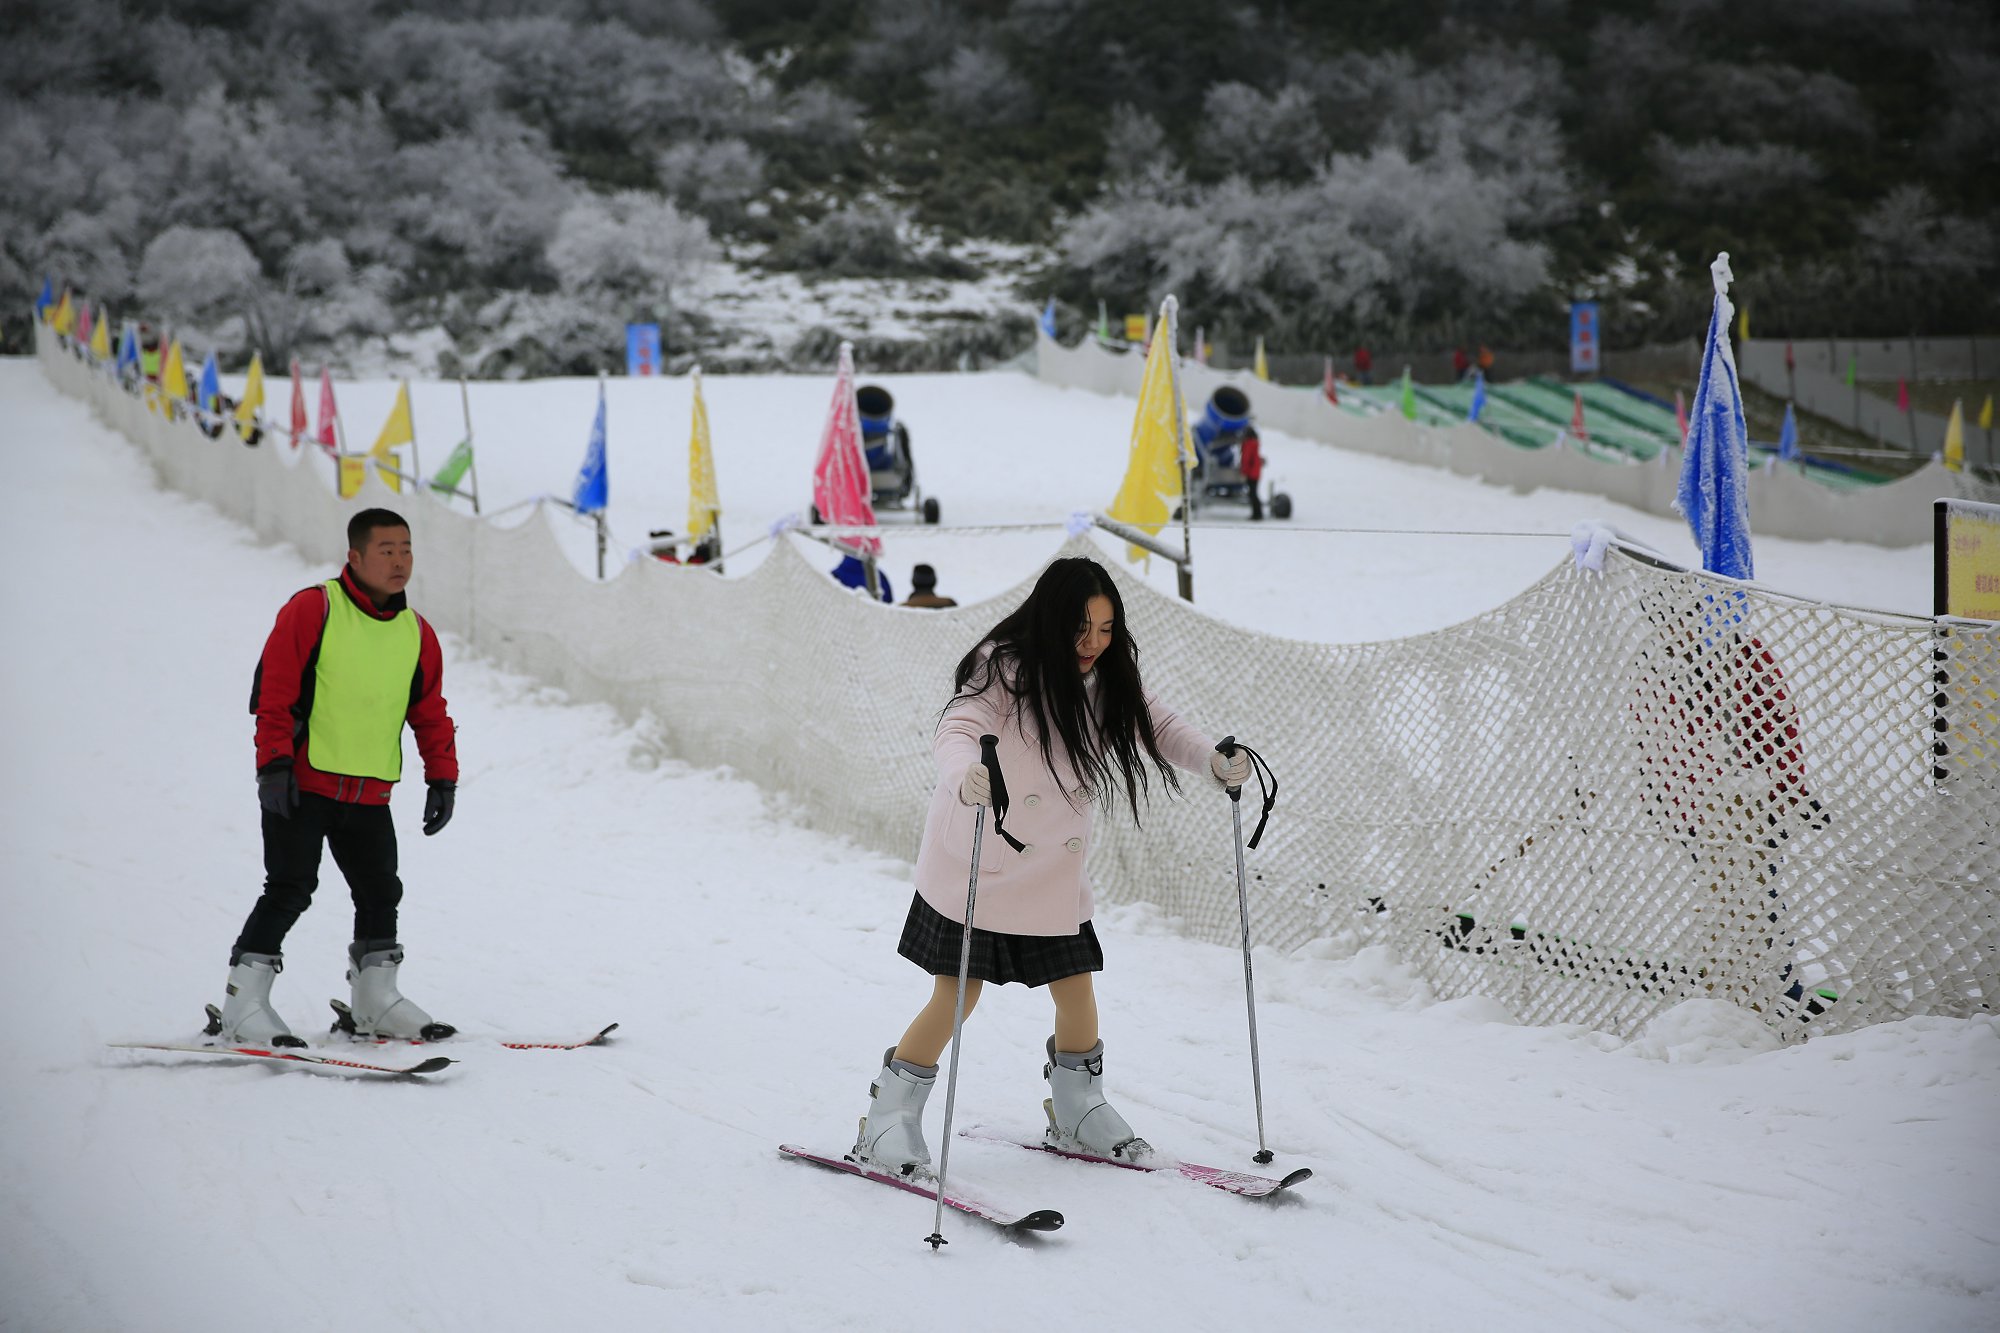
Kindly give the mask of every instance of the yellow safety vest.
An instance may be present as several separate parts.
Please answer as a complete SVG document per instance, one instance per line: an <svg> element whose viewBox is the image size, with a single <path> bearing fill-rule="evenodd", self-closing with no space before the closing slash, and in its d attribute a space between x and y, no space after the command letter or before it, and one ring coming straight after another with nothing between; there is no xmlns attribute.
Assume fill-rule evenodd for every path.
<svg viewBox="0 0 2000 1333"><path fill-rule="evenodd" d="M320 772L394 782L400 779L402 768L401 734L406 719L421 646L421 626L415 613L407 608L389 620L376 619L356 605L338 578L324 583L330 605L316 661L314 701L308 721L309 763Z"/></svg>

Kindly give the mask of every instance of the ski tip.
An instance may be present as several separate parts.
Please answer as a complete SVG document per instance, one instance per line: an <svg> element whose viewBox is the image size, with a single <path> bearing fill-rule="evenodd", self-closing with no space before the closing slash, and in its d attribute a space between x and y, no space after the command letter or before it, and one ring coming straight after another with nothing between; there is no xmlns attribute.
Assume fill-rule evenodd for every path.
<svg viewBox="0 0 2000 1333"><path fill-rule="evenodd" d="M443 1056L433 1056L408 1069L403 1072L413 1075L424 1075L438 1072L455 1063L452 1058Z"/></svg>
<svg viewBox="0 0 2000 1333"><path fill-rule="evenodd" d="M1010 1229L1015 1230L1042 1232L1050 1232L1058 1230L1063 1227L1065 1219L1059 1211L1044 1209L1030 1213L1014 1222Z"/></svg>
<svg viewBox="0 0 2000 1333"><path fill-rule="evenodd" d="M1281 1189L1289 1188L1312 1178L1314 1173L1311 1168L1301 1167L1283 1176L1277 1185Z"/></svg>
<svg viewBox="0 0 2000 1333"><path fill-rule="evenodd" d="M585 1044L590 1045L596 1045L605 1043L610 1034L617 1030L621 1025L617 1022L613 1022L604 1028Z"/></svg>

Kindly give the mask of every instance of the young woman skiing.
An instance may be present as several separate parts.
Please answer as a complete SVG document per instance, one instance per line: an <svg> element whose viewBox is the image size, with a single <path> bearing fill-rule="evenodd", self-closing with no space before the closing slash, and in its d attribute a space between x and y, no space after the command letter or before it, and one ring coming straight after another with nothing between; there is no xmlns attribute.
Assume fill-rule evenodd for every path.
<svg viewBox="0 0 2000 1333"><path fill-rule="evenodd" d="M1207 737L1145 691L1116 585L1096 561L1078 556L1053 561L1020 608L1002 620L960 662L932 744L938 772L916 866L916 888L898 950L933 978L929 1000L882 1062L852 1157L906 1176L930 1171L921 1117L952 1031L976 807L993 804L988 770L981 762L981 735L993 735L1010 800L1003 831L989 828L983 838L965 1004L969 1017L985 982L1047 986L1055 1005L1054 1035L1047 1042L1049 1141L1068 1150L1134 1158L1149 1149L1106 1098L1092 974L1103 967L1085 868L1096 806L1124 800L1135 819L1155 771L1170 791L1180 790L1169 764L1211 776L1224 789L1247 781L1251 765L1241 750L1225 758Z"/></svg>

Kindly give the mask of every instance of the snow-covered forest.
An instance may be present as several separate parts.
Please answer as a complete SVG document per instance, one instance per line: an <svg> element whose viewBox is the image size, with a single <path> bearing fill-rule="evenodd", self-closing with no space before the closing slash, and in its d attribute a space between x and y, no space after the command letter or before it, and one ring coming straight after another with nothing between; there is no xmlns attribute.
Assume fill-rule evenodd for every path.
<svg viewBox="0 0 2000 1333"><path fill-rule="evenodd" d="M745 0L428 0L418 3L79 0L10 8L0 32L0 298L19 311L50 272L117 308L177 320L235 356L346 355L396 334L428 369L492 376L587 371L615 360L627 319L661 320L673 367L821 365L838 336L861 338L872 365L911 368L1009 356L1027 344L1032 312L1056 294L1064 333L1173 291L1212 335L1306 350L1357 341L1557 345L1568 299L1598 297L1613 342L1685 337L1704 318L1707 260L1729 247L1761 333L1778 336L1986 332L1996 312L2000 26L1985 6L1953 0L1826 0L1808 5L1468 3L1286 5L1205 0Z"/></svg>

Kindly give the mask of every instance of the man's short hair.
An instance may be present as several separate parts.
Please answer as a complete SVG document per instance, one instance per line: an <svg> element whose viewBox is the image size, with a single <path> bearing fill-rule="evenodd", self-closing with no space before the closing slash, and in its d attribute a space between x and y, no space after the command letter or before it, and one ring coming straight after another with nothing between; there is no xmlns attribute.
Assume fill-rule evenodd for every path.
<svg viewBox="0 0 2000 1333"><path fill-rule="evenodd" d="M408 529L410 525L402 516L385 508L376 507L362 510L351 518L347 526L348 550L362 551L376 529L386 527L401 527Z"/></svg>

